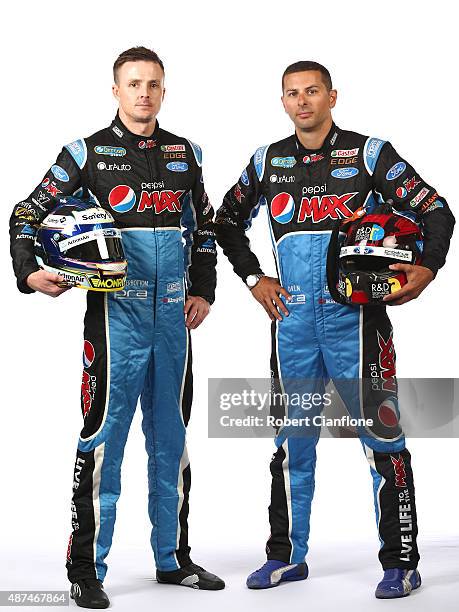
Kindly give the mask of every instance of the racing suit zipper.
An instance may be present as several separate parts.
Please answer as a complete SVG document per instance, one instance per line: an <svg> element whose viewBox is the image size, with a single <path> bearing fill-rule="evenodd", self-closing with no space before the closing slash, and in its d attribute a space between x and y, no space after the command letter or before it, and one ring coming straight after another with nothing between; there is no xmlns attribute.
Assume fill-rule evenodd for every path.
<svg viewBox="0 0 459 612"><path fill-rule="evenodd" d="M152 229L153 229L155 252L156 270L155 277L153 280L154 285L153 290L153 323L156 328L156 321L157 315L156 310L157 306L158 280L159 276L158 272L159 266L159 251L158 247L157 238L156 228L153 223ZM151 184L155 182L155 178L153 173L153 169L149 155L149 149L145 149L145 154L149 171L150 180ZM153 221L155 218L154 205L152 208Z"/></svg>

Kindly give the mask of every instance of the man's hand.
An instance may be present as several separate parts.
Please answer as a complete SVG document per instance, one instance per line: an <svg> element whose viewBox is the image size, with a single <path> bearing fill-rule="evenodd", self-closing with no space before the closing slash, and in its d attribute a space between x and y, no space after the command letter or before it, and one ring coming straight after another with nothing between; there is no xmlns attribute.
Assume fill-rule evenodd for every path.
<svg viewBox="0 0 459 612"><path fill-rule="evenodd" d="M286 289L281 286L278 279L266 276L263 276L251 291L251 292L254 297L263 307L271 320L282 320L282 316L279 311L280 310L285 316L289 316L289 312L280 297L280 295L284 296L289 302L293 297L288 293Z"/></svg>
<svg viewBox="0 0 459 612"><path fill-rule="evenodd" d="M71 287L59 287L58 284L64 282L64 277L44 270L39 270L29 275L26 280L27 285L32 289L53 297L57 297L70 288Z"/></svg>
<svg viewBox="0 0 459 612"><path fill-rule="evenodd" d="M185 320L185 324L188 329L196 329L208 315L210 311L210 305L205 298L197 296L189 296L184 306Z"/></svg>
<svg viewBox="0 0 459 612"><path fill-rule="evenodd" d="M421 293L434 278L433 272L429 269L420 265L400 264L393 264L388 267L392 270L405 272L407 279L407 283L399 290L391 294L384 297L383 301L388 303L388 305L400 305L410 301L418 297Z"/></svg>

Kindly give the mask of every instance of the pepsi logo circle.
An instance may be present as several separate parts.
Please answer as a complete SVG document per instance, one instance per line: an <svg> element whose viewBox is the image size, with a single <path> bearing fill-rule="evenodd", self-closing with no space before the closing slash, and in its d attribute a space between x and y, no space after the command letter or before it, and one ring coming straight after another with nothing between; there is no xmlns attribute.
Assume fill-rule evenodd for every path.
<svg viewBox="0 0 459 612"><path fill-rule="evenodd" d="M108 199L110 205L112 209L120 213L124 213L132 209L136 202L136 197L135 193L132 188L126 185L118 185L111 190L109 194Z"/></svg>
<svg viewBox="0 0 459 612"><path fill-rule="evenodd" d="M407 194L407 190L403 187L398 187L396 191L396 193L397 197L401 199L405 198Z"/></svg>
<svg viewBox="0 0 459 612"><path fill-rule="evenodd" d="M399 421L398 417L397 410L395 403L392 399L388 398L379 406L378 411L378 417L381 423L387 427L393 428L397 426Z"/></svg>
<svg viewBox="0 0 459 612"><path fill-rule="evenodd" d="M85 368L89 368L92 364L94 360L95 356L95 350L93 345L90 341L86 340L84 340L83 361L83 365Z"/></svg>
<svg viewBox="0 0 459 612"><path fill-rule="evenodd" d="M292 220L294 213L295 208L295 204L292 196L288 193L282 192L274 197L271 202L271 213L274 219L279 223L284 224L288 223Z"/></svg>

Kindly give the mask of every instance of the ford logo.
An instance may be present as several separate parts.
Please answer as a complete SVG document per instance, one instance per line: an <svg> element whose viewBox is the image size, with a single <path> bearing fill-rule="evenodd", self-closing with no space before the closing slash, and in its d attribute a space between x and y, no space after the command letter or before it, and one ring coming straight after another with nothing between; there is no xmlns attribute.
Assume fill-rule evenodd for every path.
<svg viewBox="0 0 459 612"><path fill-rule="evenodd" d="M331 176L335 178L341 179L345 179L350 178L356 176L359 172L358 168L352 167L350 168L342 168L336 169L331 172Z"/></svg>
<svg viewBox="0 0 459 612"><path fill-rule="evenodd" d="M406 164L403 162L399 162L395 164L388 170L388 171L386 175L386 179L390 181L395 179L404 172L406 168Z"/></svg>
<svg viewBox="0 0 459 612"><path fill-rule="evenodd" d="M184 172L188 170L188 164L184 162L171 162L166 165L167 169L174 172Z"/></svg>
<svg viewBox="0 0 459 612"><path fill-rule="evenodd" d="M56 178L62 182L68 182L69 180L69 176L65 170L61 167L57 165L52 165L51 170L53 174Z"/></svg>

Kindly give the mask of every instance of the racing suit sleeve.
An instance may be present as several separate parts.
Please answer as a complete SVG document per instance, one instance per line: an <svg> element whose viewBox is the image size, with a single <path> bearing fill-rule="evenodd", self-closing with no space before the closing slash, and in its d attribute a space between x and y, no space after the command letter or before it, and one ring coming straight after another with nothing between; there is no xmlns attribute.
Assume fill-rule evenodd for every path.
<svg viewBox="0 0 459 612"><path fill-rule="evenodd" d="M424 236L424 247L422 265L428 268L436 275L437 271L444 265L454 227L455 220L446 200L438 194L435 189L424 181L412 166L397 153L391 144L387 142L383 147L375 168L373 188L376 194L381 194L384 201L392 199L396 209L416 212L420 221Z"/></svg>
<svg viewBox="0 0 459 612"><path fill-rule="evenodd" d="M197 164L192 188L185 197L182 214L183 236L185 240L184 252L186 277L188 295L202 297L212 304L215 298L217 253L216 252L214 226L213 222L214 212L204 187L201 164Z"/></svg>
<svg viewBox="0 0 459 612"><path fill-rule="evenodd" d="M55 163L48 171L42 181L25 200L21 201L14 207L10 220L10 250L14 272L16 276L18 289L25 294L35 292L27 284L26 279L30 274L39 270L34 253L34 238L37 228L41 222L56 205L60 197L73 194L81 185L80 171L67 149L63 148Z"/></svg>
<svg viewBox="0 0 459 612"><path fill-rule="evenodd" d="M260 206L266 201L262 191L262 184L257 173L254 163L254 155L244 170L239 180L226 194L222 204L216 214L215 229L217 241L233 266L234 271L244 282L248 275L257 274L263 274L259 261L250 248L250 242L245 232L251 227L252 219L258 214Z"/></svg>

